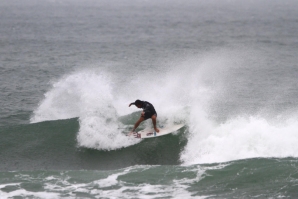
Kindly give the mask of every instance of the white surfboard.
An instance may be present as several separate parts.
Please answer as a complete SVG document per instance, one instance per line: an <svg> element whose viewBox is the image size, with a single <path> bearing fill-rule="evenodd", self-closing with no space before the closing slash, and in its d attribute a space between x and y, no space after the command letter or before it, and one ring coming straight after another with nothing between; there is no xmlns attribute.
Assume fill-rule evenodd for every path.
<svg viewBox="0 0 298 199"><path fill-rule="evenodd" d="M136 138L151 138L166 135L170 133L172 133L178 130L184 126L186 126L183 124L179 124L175 125L172 125L164 127L160 127L159 130L160 130L157 134L154 129L145 129L141 131L137 132L134 132L133 135Z"/></svg>

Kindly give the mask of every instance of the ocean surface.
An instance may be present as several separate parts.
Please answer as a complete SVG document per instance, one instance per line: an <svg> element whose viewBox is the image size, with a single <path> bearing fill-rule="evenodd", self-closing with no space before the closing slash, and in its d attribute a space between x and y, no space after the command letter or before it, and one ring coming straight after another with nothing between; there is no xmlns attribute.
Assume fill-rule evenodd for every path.
<svg viewBox="0 0 298 199"><path fill-rule="evenodd" d="M37 199L76 198L178 198L298 198L298 0L184 0L112 0L0 0L0 199L16 199L23 198ZM158 125L186 124L183 128L172 134L156 138L142 140L126 136L140 115L140 110L128 104L138 99L150 101L158 112ZM140 125L139 130L152 126L149 120Z"/></svg>

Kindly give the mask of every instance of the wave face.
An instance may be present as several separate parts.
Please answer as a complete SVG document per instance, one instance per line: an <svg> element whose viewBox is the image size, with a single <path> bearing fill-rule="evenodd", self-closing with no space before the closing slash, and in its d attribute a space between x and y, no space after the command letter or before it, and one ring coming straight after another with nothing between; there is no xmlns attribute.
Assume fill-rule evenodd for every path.
<svg viewBox="0 0 298 199"><path fill-rule="evenodd" d="M28 170L78 170L82 169L95 170L108 170L122 168L134 165L153 165L157 164L166 165L175 165L180 164L179 155L180 151L185 144L185 140L179 135L171 135L165 136L160 139L148 139L139 144L111 151L94 149L80 146L77 140L77 135L80 128L80 124L77 118L63 120L49 121L11 127L0 128L0 135L2 138L0 141L0 151L1 159L0 170L5 171Z"/></svg>

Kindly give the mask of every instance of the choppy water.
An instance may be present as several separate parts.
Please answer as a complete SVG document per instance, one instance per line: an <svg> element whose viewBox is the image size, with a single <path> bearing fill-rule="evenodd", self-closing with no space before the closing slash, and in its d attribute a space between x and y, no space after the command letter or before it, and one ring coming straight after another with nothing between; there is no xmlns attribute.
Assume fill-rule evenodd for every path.
<svg viewBox="0 0 298 199"><path fill-rule="evenodd" d="M298 3L294 1L218 1L138 1L73 1L63 0L49 1L18 0L8 1L0 1L0 136L0 198L253 198L298 198L297 184L298 132L297 112L298 42ZM158 124L186 123L185 127L173 134L154 139L140 140L126 137L123 133L128 131L139 117L138 109L127 105L137 99L146 100L154 105L158 113ZM148 121L139 128L152 124Z"/></svg>

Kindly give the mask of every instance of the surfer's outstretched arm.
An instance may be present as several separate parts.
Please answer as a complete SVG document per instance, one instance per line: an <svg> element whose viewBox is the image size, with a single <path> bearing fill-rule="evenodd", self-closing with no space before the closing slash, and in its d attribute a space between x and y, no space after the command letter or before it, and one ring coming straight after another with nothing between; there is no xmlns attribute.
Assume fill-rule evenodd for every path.
<svg viewBox="0 0 298 199"><path fill-rule="evenodd" d="M144 121L144 117L141 116L137 122L135 124L133 130L132 128L132 132L134 132L141 122Z"/></svg>
<svg viewBox="0 0 298 199"><path fill-rule="evenodd" d="M130 108L131 105L135 105L135 103L130 103L129 106Z"/></svg>

